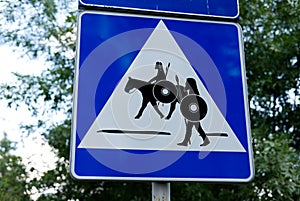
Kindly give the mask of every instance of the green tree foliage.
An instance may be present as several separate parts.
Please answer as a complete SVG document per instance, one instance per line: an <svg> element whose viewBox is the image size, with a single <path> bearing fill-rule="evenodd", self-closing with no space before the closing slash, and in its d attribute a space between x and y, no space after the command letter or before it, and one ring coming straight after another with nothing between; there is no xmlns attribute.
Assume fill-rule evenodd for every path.
<svg viewBox="0 0 300 201"><path fill-rule="evenodd" d="M25 170L25 166L22 164L22 160L20 157L12 155L11 151L15 150L15 147L12 142L8 140L6 135L0 142L0 201L23 201L30 200L28 192L29 185L25 182L28 176Z"/></svg>
<svg viewBox="0 0 300 201"><path fill-rule="evenodd" d="M284 135L293 140L292 143L296 149L300 150L300 118L299 114L300 108L299 99L300 73L300 44L299 40L300 36L300 26L299 28L300 16L296 13L300 13L300 4L295 0L286 1L257 0L252 2L246 1L241 5L242 16L241 23L244 29L247 73L248 77L249 98L253 107L251 108L252 128L260 128L255 133L255 137L267 138L273 136Z"/></svg>
<svg viewBox="0 0 300 201"><path fill-rule="evenodd" d="M76 29L75 25L76 19L76 11L70 11L71 1L35 0L21 0L15 1L5 0L0 2L0 13L2 24L0 27L0 42L8 44L17 47L22 51L23 55L33 59L39 57L45 58L45 62L51 66L40 76L36 76L15 74L19 81L18 85L10 86L3 86L2 88L4 97L10 100L9 106L17 106L21 102L25 102L32 111L34 115L38 114L37 110L41 111L40 100L50 104L51 108L44 108L43 113L49 109L56 110L67 108L66 114L70 114L71 104L72 82L73 78L75 47L75 35Z"/></svg>
<svg viewBox="0 0 300 201"><path fill-rule="evenodd" d="M300 3L296 0L240 0L240 23L243 27L250 107L256 175L255 179L247 184L232 184L172 183L172 200L178 201L185 200L264 200L268 201L283 200L300 200L300 168L299 164L300 136L300 63ZM72 179L68 174L69 141L70 137L72 85L74 66L76 15L76 8L70 9L71 1L45 0L21 0L15 1L1 0L0 20L7 26L0 25L0 42L8 43L25 51L24 55L34 58L43 56L50 66L41 76L15 74L19 80L18 84L1 86L1 97L10 101L9 105L18 107L19 102L25 102L35 115L62 110L66 115L66 120L46 127L43 134L55 151L58 158L56 168L47 172L41 179L32 181L42 194L39 200L141 200L150 200L150 182L79 182ZM44 126L47 119L38 119L36 126ZM42 193L50 189L55 193ZM39 106L47 102L46 108Z"/></svg>
<svg viewBox="0 0 300 201"><path fill-rule="evenodd" d="M258 200L267 201L282 201L287 200L294 201L300 199L300 195L299 188L300 184L299 180L300 174L300 168L299 153L297 150L290 146L290 140L285 137L279 137L281 138L265 139L254 144L255 154L256 177L253 181L247 184L202 184L186 183L184 189L180 183L178 186L174 183L172 191L173 196L172 200L180 201L189 200L204 200L217 201L221 199L225 201L233 201L237 200L254 201Z"/></svg>

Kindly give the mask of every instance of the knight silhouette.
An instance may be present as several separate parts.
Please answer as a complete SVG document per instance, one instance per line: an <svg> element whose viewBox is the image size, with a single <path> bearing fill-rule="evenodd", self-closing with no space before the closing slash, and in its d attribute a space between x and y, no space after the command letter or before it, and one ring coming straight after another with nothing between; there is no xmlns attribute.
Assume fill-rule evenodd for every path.
<svg viewBox="0 0 300 201"><path fill-rule="evenodd" d="M148 82L152 84L156 83L162 80L166 80L166 78L168 70L169 64L166 70L166 73L163 68L162 62L158 61L157 61L155 65L155 68L157 71L156 77L155 75L152 79L151 78Z"/></svg>
<svg viewBox="0 0 300 201"><path fill-rule="evenodd" d="M185 119L186 131L185 136L183 141L179 143L176 144L179 146L187 146L191 143L190 140L192 133L193 126L195 128L201 137L203 141L203 143L199 146L205 146L209 144L210 142L207 136L200 123L200 121L194 122L187 119ZM198 90L196 82L194 78L187 78L185 88L189 95L200 95L200 94Z"/></svg>

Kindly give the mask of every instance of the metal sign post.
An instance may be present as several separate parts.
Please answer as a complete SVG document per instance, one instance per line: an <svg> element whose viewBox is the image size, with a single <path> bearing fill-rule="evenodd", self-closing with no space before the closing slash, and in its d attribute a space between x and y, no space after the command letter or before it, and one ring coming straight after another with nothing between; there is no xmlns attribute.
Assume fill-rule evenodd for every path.
<svg viewBox="0 0 300 201"><path fill-rule="evenodd" d="M152 201L169 201L171 200L170 191L170 183L168 182L152 182Z"/></svg>

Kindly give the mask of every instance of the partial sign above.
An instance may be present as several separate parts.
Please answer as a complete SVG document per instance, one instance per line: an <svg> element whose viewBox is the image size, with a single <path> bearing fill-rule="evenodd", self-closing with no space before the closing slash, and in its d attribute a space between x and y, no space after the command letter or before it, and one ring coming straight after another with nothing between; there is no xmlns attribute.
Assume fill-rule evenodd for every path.
<svg viewBox="0 0 300 201"><path fill-rule="evenodd" d="M240 27L233 23L229 23L140 16L105 13L84 12L79 18L77 53L77 63L74 93L71 170L74 177L80 179L171 180L186 181L223 181L242 182L249 181L253 176L252 154L242 41Z"/></svg>
<svg viewBox="0 0 300 201"><path fill-rule="evenodd" d="M212 17L219 17L223 18L236 19L239 15L239 9L238 0L175 0L177 1L171 0L79 0L79 5L82 6L105 7L108 8L116 8L136 10L152 11L159 12L181 14Z"/></svg>

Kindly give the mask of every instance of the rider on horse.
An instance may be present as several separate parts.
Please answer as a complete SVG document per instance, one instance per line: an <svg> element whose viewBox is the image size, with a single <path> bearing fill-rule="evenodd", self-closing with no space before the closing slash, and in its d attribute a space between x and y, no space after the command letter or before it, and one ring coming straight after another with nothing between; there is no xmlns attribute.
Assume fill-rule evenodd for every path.
<svg viewBox="0 0 300 201"><path fill-rule="evenodd" d="M166 71L165 73L163 67L162 62L158 61L157 61L155 65L155 69L157 70L157 75L150 80L148 82L152 84L157 83L157 82L162 80L166 80L166 75L167 77L168 70L170 66L170 62L168 65L166 69Z"/></svg>

